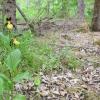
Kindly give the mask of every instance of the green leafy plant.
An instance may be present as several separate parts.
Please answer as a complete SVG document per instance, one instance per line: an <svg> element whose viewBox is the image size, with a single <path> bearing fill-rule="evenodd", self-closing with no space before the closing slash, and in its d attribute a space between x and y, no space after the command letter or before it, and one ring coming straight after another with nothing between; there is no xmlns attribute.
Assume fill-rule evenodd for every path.
<svg viewBox="0 0 100 100"><path fill-rule="evenodd" d="M24 79L29 80L27 79L31 79L32 81L32 76L27 70L26 72L22 72L16 75L13 79L15 82L20 82Z"/></svg>
<svg viewBox="0 0 100 100"><path fill-rule="evenodd" d="M35 86L38 86L36 87L40 86L41 82L41 79L39 75L35 77L34 78L34 82Z"/></svg>
<svg viewBox="0 0 100 100"><path fill-rule="evenodd" d="M3 48L8 50L10 47L10 40L9 36L5 36L3 33L0 33L0 46Z"/></svg>
<svg viewBox="0 0 100 100"><path fill-rule="evenodd" d="M5 63L9 70L13 72L14 71L15 71L17 67L21 60L21 53L19 49L16 49L10 53L7 57L5 61Z"/></svg>
<svg viewBox="0 0 100 100"><path fill-rule="evenodd" d="M81 66L80 62L75 56L73 52L69 47L66 47L62 49L60 54L60 58L63 57L65 61L66 62L67 62L66 68L67 67L70 69L74 70L78 68L80 66Z"/></svg>
<svg viewBox="0 0 100 100"><path fill-rule="evenodd" d="M17 94L14 99L15 100L26 100L26 97L24 95L18 94Z"/></svg>
<svg viewBox="0 0 100 100"><path fill-rule="evenodd" d="M1 94L6 90L10 90L12 85L11 81L9 79L6 75L0 73L0 94Z"/></svg>
<svg viewBox="0 0 100 100"><path fill-rule="evenodd" d="M9 73L7 77L7 75L3 73L4 74L0 74L0 91L2 95L6 89L7 90L8 90L10 94L10 96L13 100L14 96L13 92L14 88L13 90L15 82L18 82L19 80L28 79L30 77L31 77L29 73L27 72L18 72L18 66L21 61L21 53L19 49L15 49L10 53L9 54L5 60L5 64L7 69L8 74ZM17 95L14 100L26 100L25 97L21 95ZM23 99L18 99L21 98Z"/></svg>

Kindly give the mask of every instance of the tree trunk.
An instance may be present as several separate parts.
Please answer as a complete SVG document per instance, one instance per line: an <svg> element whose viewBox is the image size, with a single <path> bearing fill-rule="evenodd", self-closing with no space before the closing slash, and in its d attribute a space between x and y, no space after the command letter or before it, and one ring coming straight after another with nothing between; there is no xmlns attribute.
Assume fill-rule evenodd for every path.
<svg viewBox="0 0 100 100"><path fill-rule="evenodd" d="M78 5L78 9L77 14L78 19L83 21L84 19L84 13L85 7L84 0L77 0Z"/></svg>
<svg viewBox="0 0 100 100"><path fill-rule="evenodd" d="M17 24L16 19L16 0L6 0L4 3L5 14L7 18L11 17L11 20L14 26L16 27Z"/></svg>
<svg viewBox="0 0 100 100"><path fill-rule="evenodd" d="M92 23L92 30L95 31L100 31L100 0L95 0L94 9L94 13Z"/></svg>

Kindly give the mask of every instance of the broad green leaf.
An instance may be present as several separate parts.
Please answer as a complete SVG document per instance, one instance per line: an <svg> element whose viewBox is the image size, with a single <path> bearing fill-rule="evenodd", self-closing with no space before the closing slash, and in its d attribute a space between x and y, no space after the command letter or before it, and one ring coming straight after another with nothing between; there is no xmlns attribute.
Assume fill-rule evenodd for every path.
<svg viewBox="0 0 100 100"><path fill-rule="evenodd" d="M23 80L24 79L31 79L32 76L31 75L29 72L23 72L25 73L21 73L17 75L14 79L14 81L18 82L19 81Z"/></svg>
<svg viewBox="0 0 100 100"><path fill-rule="evenodd" d="M39 76L36 76L34 79L34 83L37 87L38 86L41 84L41 80Z"/></svg>
<svg viewBox="0 0 100 100"><path fill-rule="evenodd" d="M11 82L9 78L3 74L0 74L0 79L1 77L4 81L9 83L10 85L11 83Z"/></svg>
<svg viewBox="0 0 100 100"><path fill-rule="evenodd" d="M15 96L14 100L26 100L26 97L23 95L19 94Z"/></svg>
<svg viewBox="0 0 100 100"><path fill-rule="evenodd" d="M2 78L0 76L0 94L2 94L5 89L4 86L4 82Z"/></svg>
<svg viewBox="0 0 100 100"><path fill-rule="evenodd" d="M8 47L10 43L10 38L9 37L4 35L1 33L0 34L0 44L3 46Z"/></svg>
<svg viewBox="0 0 100 100"><path fill-rule="evenodd" d="M12 71L14 71L17 67L21 60L21 53L19 49L16 49L13 51L8 55L6 61L5 59L5 63L9 70L10 69Z"/></svg>
<svg viewBox="0 0 100 100"><path fill-rule="evenodd" d="M8 77L3 74L0 74L0 92L1 92L7 89L8 90L10 90L12 86L12 83Z"/></svg>

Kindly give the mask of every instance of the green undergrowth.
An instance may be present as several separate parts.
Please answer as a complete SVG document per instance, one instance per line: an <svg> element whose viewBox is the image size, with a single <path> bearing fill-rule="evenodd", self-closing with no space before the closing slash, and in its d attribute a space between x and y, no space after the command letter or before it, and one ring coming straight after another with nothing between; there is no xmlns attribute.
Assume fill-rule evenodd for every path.
<svg viewBox="0 0 100 100"><path fill-rule="evenodd" d="M71 70L75 70L80 64L79 60L77 59L71 49L67 47L63 48L57 53L56 54L56 49L55 51L54 46L50 45L50 44L52 40L50 42L49 39L43 40L41 40L41 37L35 37L29 33L25 32L23 36L18 39L21 41L21 46L20 44L19 48L23 56L22 59L23 59L20 65L24 70L30 68L28 69L32 69L33 72L47 71L49 70L58 69L62 64L61 65L61 60L63 57L65 61L69 63L67 65L63 65L67 68L70 68ZM57 40L53 41L56 42L56 41Z"/></svg>
<svg viewBox="0 0 100 100"><path fill-rule="evenodd" d="M59 48L59 47L54 46L50 45L52 40L50 42L49 39L41 40L41 37L38 37L38 38L34 36L29 32L25 32L22 36L18 37L17 40L20 41L20 45L19 46L15 46L13 47L9 46L9 37L5 36L4 37L5 40L2 40L6 42L3 42L5 44L1 44L2 42L0 42L1 45L0 50L2 53L0 58L2 65L4 62L4 58L6 58L7 54L16 48L20 50L22 55L22 59L19 65L21 70L23 70L24 71L29 69L29 71L36 72L44 71L48 70L52 70L57 68L57 69L61 66L63 66L72 70L75 70L79 65L80 67L80 62L75 56L73 52L70 48L66 47L63 48L56 53L56 48L60 49ZM56 42L56 40L52 41L55 42Z"/></svg>
<svg viewBox="0 0 100 100"><path fill-rule="evenodd" d="M20 94L16 95L14 93L14 87L15 83L21 82L23 79L26 80L33 80L34 83L37 88L41 83L41 78L39 73L42 72L50 72L54 70L59 70L59 68L64 68L62 67L68 68L74 71L77 69L80 64L79 60L77 59L71 49L67 47L61 48L51 44L56 44L56 37L50 36L53 38L43 37L37 37L33 36L30 32L24 32L22 36L20 36L16 37L17 41L21 42L20 43L19 45L10 45L11 41L11 37L10 39L9 35L5 35L1 33L0 34L0 97L2 97L3 99L4 94L8 93L7 94L8 98L12 98L13 100L17 100L16 98L24 98L20 100L27 100L25 98L26 97ZM58 52L57 50L58 48ZM17 99L19 100L21 99Z"/></svg>

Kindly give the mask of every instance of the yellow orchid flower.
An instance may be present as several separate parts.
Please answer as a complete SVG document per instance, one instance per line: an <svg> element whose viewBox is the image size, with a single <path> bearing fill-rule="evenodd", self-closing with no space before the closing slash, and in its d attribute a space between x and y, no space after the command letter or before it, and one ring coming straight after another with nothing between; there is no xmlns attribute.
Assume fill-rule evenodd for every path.
<svg viewBox="0 0 100 100"><path fill-rule="evenodd" d="M13 25L9 20L7 23L7 29L9 30L13 30Z"/></svg>
<svg viewBox="0 0 100 100"><path fill-rule="evenodd" d="M13 44L18 45L20 45L20 42L16 40L16 38L13 39Z"/></svg>

